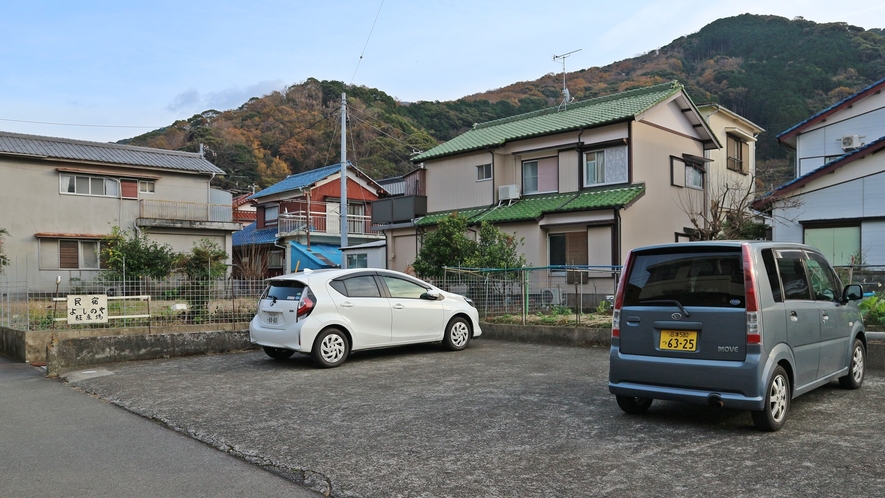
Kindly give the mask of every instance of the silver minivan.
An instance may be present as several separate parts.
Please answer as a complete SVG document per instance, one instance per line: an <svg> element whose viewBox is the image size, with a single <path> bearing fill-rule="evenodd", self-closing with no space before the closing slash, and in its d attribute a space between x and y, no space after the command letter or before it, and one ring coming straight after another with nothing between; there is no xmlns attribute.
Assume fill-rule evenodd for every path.
<svg viewBox="0 0 885 498"><path fill-rule="evenodd" d="M822 254L807 245L771 242L722 241L669 244L634 249L628 255L614 301L609 380L609 387L622 411L632 414L646 412L654 399L671 400L751 411L754 423L760 430L775 431L783 426L793 398L837 379L844 388L857 389L863 384L866 341L862 319L855 301L862 298L862 288L856 284L843 287L837 274Z"/></svg>

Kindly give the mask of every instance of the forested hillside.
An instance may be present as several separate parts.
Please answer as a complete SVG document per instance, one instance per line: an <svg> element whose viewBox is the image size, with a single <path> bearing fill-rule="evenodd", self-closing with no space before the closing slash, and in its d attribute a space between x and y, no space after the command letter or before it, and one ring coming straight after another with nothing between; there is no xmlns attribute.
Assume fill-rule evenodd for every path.
<svg viewBox="0 0 885 498"><path fill-rule="evenodd" d="M562 74L549 74L533 81L521 82L454 101L400 103L380 90L312 79L291 86L285 91L251 99L239 108L222 112L209 110L156 131L123 142L139 145L197 151L201 142L207 149L207 157L229 174L217 181L220 187L242 192L272 184L289 174L335 163L340 155L340 93L348 94L348 158L377 180L410 171L409 155L457 135L476 123L557 105L561 100ZM695 103L718 102L765 128L757 150L760 174L768 185L782 182L790 170L788 152L777 146L774 136L823 108L885 77L885 37L882 29L867 30L842 23L820 24L805 20L747 14L715 21L694 34L676 40L666 46L631 59L566 74L570 94L578 100L672 80L683 82Z"/></svg>

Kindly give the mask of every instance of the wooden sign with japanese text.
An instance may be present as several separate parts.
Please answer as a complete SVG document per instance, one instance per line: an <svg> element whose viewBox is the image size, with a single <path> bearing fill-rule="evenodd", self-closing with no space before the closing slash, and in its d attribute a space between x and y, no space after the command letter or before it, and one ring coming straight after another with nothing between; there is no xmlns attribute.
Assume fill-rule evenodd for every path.
<svg viewBox="0 0 885 498"><path fill-rule="evenodd" d="M67 295L67 324L107 323L108 319L107 298L107 294L99 294L95 295Z"/></svg>

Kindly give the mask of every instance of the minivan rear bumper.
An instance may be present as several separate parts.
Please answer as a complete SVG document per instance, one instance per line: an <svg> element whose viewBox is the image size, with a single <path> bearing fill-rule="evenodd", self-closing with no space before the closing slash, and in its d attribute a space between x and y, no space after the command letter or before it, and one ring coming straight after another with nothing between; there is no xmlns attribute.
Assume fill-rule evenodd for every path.
<svg viewBox="0 0 885 498"><path fill-rule="evenodd" d="M758 354L748 354L744 361L699 360L683 358L658 357L623 354L616 347L612 347L610 355L610 367L609 390L612 394L626 396L677 401L703 405L714 405L737 409L755 411L764 409L765 386L759 383L764 377Z"/></svg>

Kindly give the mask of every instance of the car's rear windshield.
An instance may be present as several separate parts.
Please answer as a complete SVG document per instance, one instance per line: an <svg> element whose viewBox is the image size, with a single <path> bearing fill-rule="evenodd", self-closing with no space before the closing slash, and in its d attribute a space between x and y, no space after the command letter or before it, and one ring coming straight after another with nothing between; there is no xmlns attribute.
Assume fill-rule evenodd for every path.
<svg viewBox="0 0 885 498"><path fill-rule="evenodd" d="M264 298L270 299L275 298L278 300L282 300L299 301L306 287L304 283L295 281L271 281L269 286L266 291Z"/></svg>
<svg viewBox="0 0 885 498"><path fill-rule="evenodd" d="M674 251L672 249L641 252L634 254L629 267L624 294L623 306L658 305L666 305L668 301L677 301L684 306L727 307L745 307L745 292L740 248L731 249L717 248L712 250Z"/></svg>

